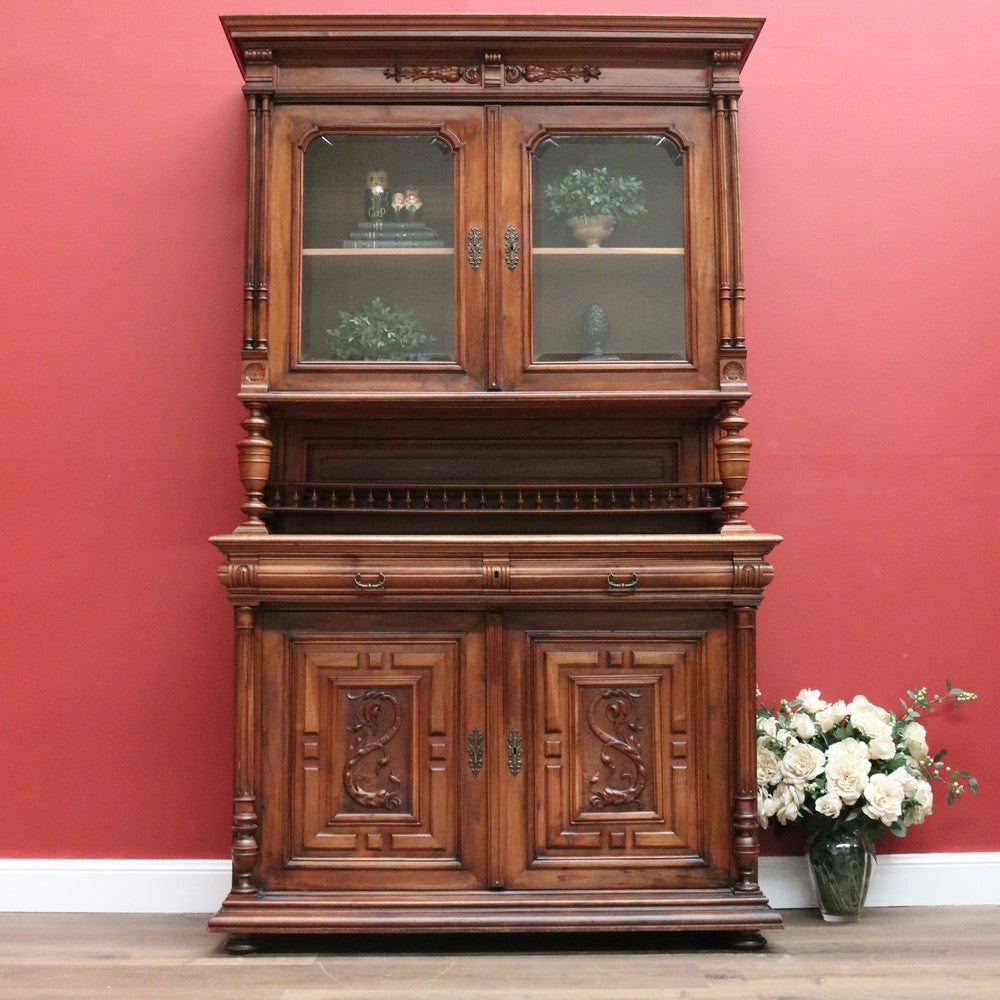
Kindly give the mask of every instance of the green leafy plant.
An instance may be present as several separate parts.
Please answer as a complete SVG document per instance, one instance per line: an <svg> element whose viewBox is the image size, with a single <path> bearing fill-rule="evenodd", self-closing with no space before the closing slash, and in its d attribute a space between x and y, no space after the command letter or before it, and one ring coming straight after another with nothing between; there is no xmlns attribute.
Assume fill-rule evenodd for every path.
<svg viewBox="0 0 1000 1000"><path fill-rule="evenodd" d="M645 214L644 193L642 181L636 177L612 174L607 167L597 167L591 169L577 168L570 171L561 179L545 186L544 193L549 211L554 217L563 219L576 218L592 220L601 215L611 216L619 222Z"/></svg>
<svg viewBox="0 0 1000 1000"><path fill-rule="evenodd" d="M408 311L395 308L377 297L355 312L340 311L338 325L326 331L333 360L345 361L392 360L413 360L430 353L434 341L418 318Z"/></svg>
<svg viewBox="0 0 1000 1000"><path fill-rule="evenodd" d="M926 687L907 692L908 700L900 699L903 709L898 715L872 704L860 694L851 703L823 701L818 690L806 689L773 708L761 707L757 713L758 817L765 828L773 818L780 826L802 825L808 834L845 830L856 834L872 852L876 840L885 829L902 838L910 825L922 823L932 812L934 782L946 783L948 804L961 797L966 788L976 793L979 783L967 770L955 770L943 763L947 750L929 751L920 712L934 713L935 706L975 701L976 695L951 686L947 681L945 695L928 696Z"/></svg>

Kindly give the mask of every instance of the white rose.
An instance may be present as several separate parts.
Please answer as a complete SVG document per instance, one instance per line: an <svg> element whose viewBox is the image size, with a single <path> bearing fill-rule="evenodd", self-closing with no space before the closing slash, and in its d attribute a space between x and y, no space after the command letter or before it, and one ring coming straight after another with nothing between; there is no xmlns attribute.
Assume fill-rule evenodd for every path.
<svg viewBox="0 0 1000 1000"><path fill-rule="evenodd" d="M917 786L913 796L914 801L917 806L924 810L925 815L930 815L932 811L933 799L933 790L929 782L921 779L916 782Z"/></svg>
<svg viewBox="0 0 1000 1000"><path fill-rule="evenodd" d="M800 808L805 800L805 793L801 788L795 785L782 783L776 790L775 799L775 818L783 825L798 819Z"/></svg>
<svg viewBox="0 0 1000 1000"><path fill-rule="evenodd" d="M890 774L877 773L871 776L864 790L864 796L866 803L862 808L864 814L889 826L900 818L905 796L902 783Z"/></svg>
<svg viewBox="0 0 1000 1000"><path fill-rule="evenodd" d="M868 745L852 737L848 737L831 745L827 751L827 756L830 761L842 756L852 757L859 760L868 760Z"/></svg>
<svg viewBox="0 0 1000 1000"><path fill-rule="evenodd" d="M802 710L812 715L814 715L827 706L826 702L820 698L820 691L815 689L802 689L794 699L800 703Z"/></svg>
<svg viewBox="0 0 1000 1000"><path fill-rule="evenodd" d="M776 737L777 731L777 720L772 716L765 716L758 718L757 723L758 738L765 741L772 740Z"/></svg>
<svg viewBox="0 0 1000 1000"><path fill-rule="evenodd" d="M774 816L778 804L774 798L765 794L762 789L758 789L757 802L757 811L759 824L762 828L767 829L769 819Z"/></svg>
<svg viewBox="0 0 1000 1000"><path fill-rule="evenodd" d="M929 750L926 740L926 731L924 727L914 720L908 724L901 733L901 738L908 753L916 760L922 760L928 756Z"/></svg>
<svg viewBox="0 0 1000 1000"><path fill-rule="evenodd" d="M840 813L843 806L843 802L839 796L833 793L828 792L815 800L815 810L819 813L830 818L836 818Z"/></svg>
<svg viewBox="0 0 1000 1000"><path fill-rule="evenodd" d="M915 781L917 787L913 795L913 801L904 814L904 820L907 825L916 825L922 823L927 816L932 814L933 798L933 791L929 782L921 779Z"/></svg>
<svg viewBox="0 0 1000 1000"><path fill-rule="evenodd" d="M779 747L786 748L797 745L798 741L793 732L786 728L779 728L776 734L775 741Z"/></svg>
<svg viewBox="0 0 1000 1000"><path fill-rule="evenodd" d="M757 754L757 779L759 785L777 785L781 778L781 772L778 758L770 749L758 747Z"/></svg>
<svg viewBox="0 0 1000 1000"><path fill-rule="evenodd" d="M849 717L852 728L866 737L870 739L881 737L892 737L892 727L878 716L872 707L860 707L851 711Z"/></svg>
<svg viewBox="0 0 1000 1000"><path fill-rule="evenodd" d="M795 785L801 785L822 773L825 763L825 756L823 751L807 744L797 744L786 752L780 763L781 774L786 782Z"/></svg>
<svg viewBox="0 0 1000 1000"><path fill-rule="evenodd" d="M801 740L810 740L816 736L817 732L816 726L812 718L803 712L795 713L790 719L789 723Z"/></svg>
<svg viewBox="0 0 1000 1000"><path fill-rule="evenodd" d="M836 728L847 717L848 709L844 701L840 700L836 702L829 704L816 713L816 722L824 733Z"/></svg>
<svg viewBox="0 0 1000 1000"><path fill-rule="evenodd" d="M889 712L882 708L873 704L864 695L857 695L848 707L850 711L857 710L871 711L884 722L889 723L894 719Z"/></svg>
<svg viewBox="0 0 1000 1000"><path fill-rule="evenodd" d="M845 805L852 805L857 802L865 788L871 768L870 761L847 754L842 754L829 760L825 770L828 791L836 793L843 801Z"/></svg>
<svg viewBox="0 0 1000 1000"><path fill-rule="evenodd" d="M890 776L899 781L903 788L904 794L907 798L911 798L915 796L918 788L921 784L926 785L929 790L930 788L929 784L925 781L921 781L912 775L905 767L901 766L894 771L890 773Z"/></svg>
<svg viewBox="0 0 1000 1000"><path fill-rule="evenodd" d="M891 760L896 754L896 746L894 741L890 735L874 737L868 745L868 755L871 760Z"/></svg>

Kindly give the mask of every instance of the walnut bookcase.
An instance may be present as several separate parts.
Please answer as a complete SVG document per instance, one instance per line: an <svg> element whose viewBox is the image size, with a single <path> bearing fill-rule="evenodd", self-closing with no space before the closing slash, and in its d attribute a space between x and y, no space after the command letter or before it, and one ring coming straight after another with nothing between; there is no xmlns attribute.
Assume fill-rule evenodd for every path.
<svg viewBox="0 0 1000 1000"><path fill-rule="evenodd" d="M747 397L738 167L739 73L762 24L756 18L252 16L222 18L247 84L247 206L241 399L247 411L238 464L247 494L242 524L213 541L227 558L219 573L235 611L236 711L232 890L211 922L238 951L257 934L287 932L726 929L751 940L780 921L757 886L754 616L772 572L765 557L781 539L754 531L742 516L750 447L740 410ZM585 246L550 208L563 178L600 170L639 194L641 205Z"/></svg>

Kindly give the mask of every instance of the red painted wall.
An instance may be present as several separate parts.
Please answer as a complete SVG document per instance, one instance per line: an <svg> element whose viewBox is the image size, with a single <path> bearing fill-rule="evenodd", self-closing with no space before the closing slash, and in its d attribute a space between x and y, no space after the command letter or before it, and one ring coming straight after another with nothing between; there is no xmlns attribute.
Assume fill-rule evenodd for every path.
<svg viewBox="0 0 1000 1000"><path fill-rule="evenodd" d="M76 5L36 0L6 13L0 124L0 319L3 355L2 592L0 599L0 854L9 856L224 857L228 851L231 705L230 618L207 537L236 525L241 497L234 453L242 411L236 401L242 275L243 115L239 75L216 18L217 0ZM816 686L834 698L862 692L885 704L914 683L941 687L946 677L981 694L983 700L932 728L933 738L984 778L985 791L887 847L915 851L998 850L995 750L987 717L996 707L999 451L995 434L1000 242L996 190L1000 137L987 96L1000 88L1000 6L990 3L840 2L685 0L683 13L764 14L769 20L745 73L742 127L748 337L751 343L752 523L787 536L774 558L778 573L760 616L760 682L768 699ZM562 0L545 10L603 13L613 4ZM502 6L441 1L425 10L493 12ZM669 13L679 9L633 0L618 12ZM354 9L339 3L295 1L295 11ZM541 10L528 0L508 0L503 11ZM244 1L240 11L290 8ZM364 10L411 10L383 0Z"/></svg>

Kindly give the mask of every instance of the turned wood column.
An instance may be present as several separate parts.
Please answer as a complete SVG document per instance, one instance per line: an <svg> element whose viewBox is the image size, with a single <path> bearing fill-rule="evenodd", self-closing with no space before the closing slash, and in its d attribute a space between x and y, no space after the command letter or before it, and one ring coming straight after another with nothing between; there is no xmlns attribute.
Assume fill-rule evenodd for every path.
<svg viewBox="0 0 1000 1000"><path fill-rule="evenodd" d="M255 729L255 673L254 669L255 609L247 605L235 608L235 666L236 676L234 784L232 842L233 880L233 893L256 894L253 876L259 857L258 820L254 790L254 775L256 760L254 737Z"/></svg>
<svg viewBox="0 0 1000 1000"><path fill-rule="evenodd" d="M251 401L244 404L248 410L248 416L240 423L248 435L237 444L240 475L247 493L247 500L241 507L246 519L235 531L241 533L267 533L267 528L260 516L267 508L263 498L263 491L269 478L272 444L264 435L269 425L264 403Z"/></svg>
<svg viewBox="0 0 1000 1000"><path fill-rule="evenodd" d="M758 877L758 858L759 854L756 785L756 717L755 607L747 606L733 609L736 659L735 684L734 762L735 766L734 830L733 852L736 880L734 888L736 892L759 892Z"/></svg>
<svg viewBox="0 0 1000 1000"><path fill-rule="evenodd" d="M741 434L748 422L739 412L742 402L727 402L718 424L722 436L715 440L718 467L725 494L721 508L724 520L720 530L722 534L749 532L754 529L742 518L749 505L743 498L743 492L748 476L751 441Z"/></svg>

